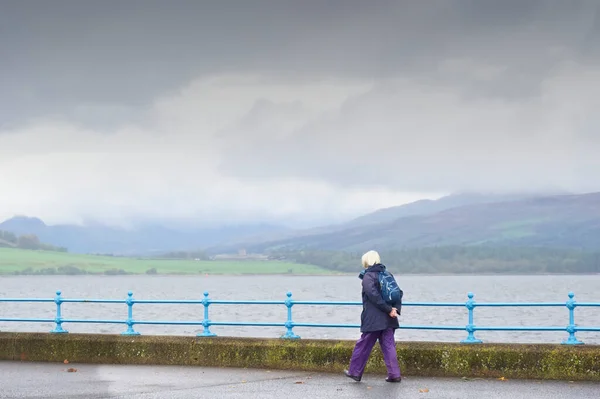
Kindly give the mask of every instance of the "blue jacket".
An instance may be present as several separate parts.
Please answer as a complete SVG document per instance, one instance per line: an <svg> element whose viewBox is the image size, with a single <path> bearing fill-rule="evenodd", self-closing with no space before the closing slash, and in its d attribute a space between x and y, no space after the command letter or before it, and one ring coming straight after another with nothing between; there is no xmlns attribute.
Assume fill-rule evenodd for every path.
<svg viewBox="0 0 600 399"><path fill-rule="evenodd" d="M359 274L359 278L362 278L362 294L363 310L361 316L361 332L365 333L385 330L389 328L395 329L399 328L399 323L397 318L393 318L388 315L393 308L382 299L378 276L380 272L385 270L385 266L381 264L375 264ZM399 312L401 310L396 306Z"/></svg>

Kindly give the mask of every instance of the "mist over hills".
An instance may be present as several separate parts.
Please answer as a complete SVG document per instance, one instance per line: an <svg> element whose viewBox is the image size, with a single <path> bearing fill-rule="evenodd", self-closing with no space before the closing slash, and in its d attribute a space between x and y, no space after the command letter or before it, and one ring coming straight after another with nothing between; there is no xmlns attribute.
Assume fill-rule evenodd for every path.
<svg viewBox="0 0 600 399"><path fill-rule="evenodd" d="M233 225L206 228L192 227L169 227L157 224L152 224L130 229L120 228L96 224L88 225L47 225L40 219L34 217L16 216L0 224L0 230L9 231L16 234L36 234L42 242L67 248L69 252L78 253L91 253L125 255L147 255L158 254L170 251L199 249L231 239L278 231L284 232L289 228L269 224Z"/></svg>
<svg viewBox="0 0 600 399"><path fill-rule="evenodd" d="M373 248L380 250L398 250L416 248L450 246L478 246L538 247L595 250L600 249L600 193L548 195L520 194L506 195L464 193L447 196L436 200L422 200L400 206L382 209L340 224L304 230L292 229L276 225L260 224L203 228L193 227L168 227L158 224L150 224L131 229L126 229L100 225L47 225L39 218L19 216L0 223L0 229L18 234L35 234L45 243L66 248L74 253L100 253L126 255L148 255L180 250L205 250L211 254L236 252L241 249L255 253L304 250L361 251Z"/></svg>

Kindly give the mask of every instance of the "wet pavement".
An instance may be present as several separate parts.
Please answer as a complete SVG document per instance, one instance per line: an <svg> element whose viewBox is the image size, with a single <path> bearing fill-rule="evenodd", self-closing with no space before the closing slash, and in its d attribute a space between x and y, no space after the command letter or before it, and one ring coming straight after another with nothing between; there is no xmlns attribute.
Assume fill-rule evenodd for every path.
<svg viewBox="0 0 600 399"><path fill-rule="evenodd" d="M365 375L359 384L338 373L331 374L267 370L162 366L107 365L39 363L0 361L0 398L72 399L128 398L133 399L242 398L246 399L281 398L289 399L326 398L445 398L468 399L492 398L496 399L545 398L599 398L600 383L516 380L452 379L407 377L399 384L387 383L380 375Z"/></svg>

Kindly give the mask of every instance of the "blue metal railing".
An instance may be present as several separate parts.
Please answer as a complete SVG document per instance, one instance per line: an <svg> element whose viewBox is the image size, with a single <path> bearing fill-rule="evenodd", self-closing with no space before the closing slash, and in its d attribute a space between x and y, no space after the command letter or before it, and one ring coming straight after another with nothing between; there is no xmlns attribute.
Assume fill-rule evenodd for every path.
<svg viewBox="0 0 600 399"><path fill-rule="evenodd" d="M68 332L62 327L62 323L86 323L123 324L128 327L121 335L140 335L134 328L135 325L195 325L203 327L203 331L197 334L198 337L212 337L217 335L210 331L210 326L246 326L269 327L284 327L287 331L280 337L286 339L300 339L293 330L294 327L358 328L360 324L340 324L302 323L294 322L292 318L292 306L299 305L351 306L361 306L362 302L330 301L297 301L292 299L292 293L287 291L287 298L283 301L256 301L214 300L209 298L209 293L204 291L204 298L200 300L136 300L130 290L125 300L103 299L70 299L62 297L61 291L57 291L55 298L0 298L0 303L13 302L36 303L56 303L56 315L54 319L34 318L0 318L0 322L18 322L55 323L55 327L50 333L63 334ZM575 324L574 311L577 307L600 307L600 303L579 303L575 301L574 294L570 291L567 302L511 303L475 303L473 292L468 294L467 302L405 302L402 307L465 307L468 312L468 323L464 326L410 325L401 325L399 329L427 330L466 331L468 336L461 343L470 344L483 342L475 337L475 331L565 331L570 335L562 344L571 345L584 344L576 338L576 332L600 332L600 327L581 327ZM503 326L477 326L474 321L474 310L478 307L567 307L569 314L569 324L565 327L524 326L519 327ZM283 322L233 322L211 321L209 317L209 305L285 305L287 309L287 320ZM187 304L203 306L203 319L196 321L159 321L137 320L133 318L133 304ZM123 320L91 319L66 319L62 317L61 308L63 303L82 303L127 304L127 318Z"/></svg>

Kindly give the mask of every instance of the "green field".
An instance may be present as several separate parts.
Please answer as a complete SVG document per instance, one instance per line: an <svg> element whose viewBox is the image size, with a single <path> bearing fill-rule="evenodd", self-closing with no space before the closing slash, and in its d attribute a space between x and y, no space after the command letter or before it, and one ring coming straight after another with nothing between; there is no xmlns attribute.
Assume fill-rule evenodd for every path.
<svg viewBox="0 0 600 399"><path fill-rule="evenodd" d="M111 274L144 274L152 268L159 274L306 274L332 274L332 272L316 266L277 261L205 261L144 259L74 254L45 251L35 251L4 248L0 248L0 275L15 274L78 274L77 269L86 273Z"/></svg>

